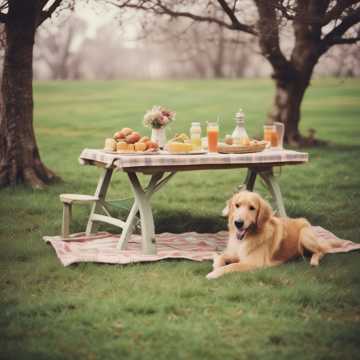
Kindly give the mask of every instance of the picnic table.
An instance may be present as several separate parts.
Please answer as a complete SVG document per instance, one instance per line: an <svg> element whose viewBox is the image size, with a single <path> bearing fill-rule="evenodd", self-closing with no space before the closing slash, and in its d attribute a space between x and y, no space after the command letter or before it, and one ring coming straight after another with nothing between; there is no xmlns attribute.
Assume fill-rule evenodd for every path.
<svg viewBox="0 0 360 360"><path fill-rule="evenodd" d="M143 254L156 254L156 243L154 222L150 200L154 193L166 184L177 172L184 171L210 170L244 168L248 169L244 184L249 191L253 190L257 176L261 177L272 196L279 216L286 216L286 213L279 185L277 179L274 175L274 167L289 165L302 164L308 161L308 153L282 149L269 149L258 153L246 154L230 154L210 153L195 155L178 155L163 153L151 155L135 154L124 154L108 153L103 150L95 149L84 149L80 156L80 163L84 165L96 165L103 169L97 185L91 210L87 224L86 233L91 234L94 230L94 224L98 222L107 223L121 228L122 232L118 245L118 249L125 249L128 241L134 230L138 212L140 216L142 242L141 246ZM106 200L106 195L114 170L125 172L130 182L134 197L133 203L125 222L110 215ZM149 181L146 187L142 186L137 176L141 173L149 176Z"/></svg>

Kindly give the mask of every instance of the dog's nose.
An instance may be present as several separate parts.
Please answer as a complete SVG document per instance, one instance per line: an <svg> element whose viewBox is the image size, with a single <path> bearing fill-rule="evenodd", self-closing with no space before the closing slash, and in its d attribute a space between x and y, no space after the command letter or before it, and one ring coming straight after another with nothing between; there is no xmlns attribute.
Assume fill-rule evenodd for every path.
<svg viewBox="0 0 360 360"><path fill-rule="evenodd" d="M244 225L244 221L240 220L236 220L235 222L234 220L234 223L236 227L236 228L241 229L242 229L243 225Z"/></svg>

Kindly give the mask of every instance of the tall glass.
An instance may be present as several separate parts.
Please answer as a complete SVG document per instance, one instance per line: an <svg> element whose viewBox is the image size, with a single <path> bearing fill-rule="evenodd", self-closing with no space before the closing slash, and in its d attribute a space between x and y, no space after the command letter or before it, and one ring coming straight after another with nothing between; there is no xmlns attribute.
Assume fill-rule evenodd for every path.
<svg viewBox="0 0 360 360"><path fill-rule="evenodd" d="M280 122L276 122L273 124L275 124L277 135L278 145L276 146L280 149L283 149L283 143L285 128L284 124Z"/></svg>
<svg viewBox="0 0 360 360"><path fill-rule="evenodd" d="M278 136L275 125L264 125L264 140L269 142L272 148L273 147L277 147L278 145Z"/></svg>
<svg viewBox="0 0 360 360"><path fill-rule="evenodd" d="M207 126L208 146L208 151L211 152L217 152L218 150L218 143L219 131L219 127L217 122L208 122Z"/></svg>

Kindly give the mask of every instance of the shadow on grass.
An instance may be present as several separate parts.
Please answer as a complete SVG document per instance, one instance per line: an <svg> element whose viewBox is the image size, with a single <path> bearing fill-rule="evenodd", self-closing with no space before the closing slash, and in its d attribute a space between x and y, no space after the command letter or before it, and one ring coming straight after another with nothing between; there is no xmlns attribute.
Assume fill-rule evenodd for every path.
<svg viewBox="0 0 360 360"><path fill-rule="evenodd" d="M178 233L189 232L193 231L201 233L215 233L219 231L227 229L227 219L220 216L221 215L216 216L209 214L203 214L203 215L191 213L190 211L176 211L161 209L154 211L154 217L156 233L161 233L165 232ZM118 229L109 225L102 225L100 230L118 233ZM127 214L125 210L111 213L114 216L122 219L126 219ZM76 222L74 227L74 231L82 231L83 224L81 219Z"/></svg>
<svg viewBox="0 0 360 360"><path fill-rule="evenodd" d="M328 218L325 214L317 213L312 212L314 211L309 211L303 208L298 208L295 206L291 206L293 207L288 207L287 211L287 215L291 218L306 218L311 224L316 225L320 225L326 223Z"/></svg>
<svg viewBox="0 0 360 360"><path fill-rule="evenodd" d="M305 151L319 151L326 154L327 153L336 154L340 152L360 152L360 145L350 144L343 144L329 143L327 146L323 147L311 147L295 148L291 148L292 150Z"/></svg>
<svg viewBox="0 0 360 360"><path fill-rule="evenodd" d="M156 231L157 233L168 232L178 233L191 231L195 231L201 233L214 233L223 230L227 230L227 220L219 215L220 216L213 216L209 214L199 215L201 214L195 214L185 211L170 211L160 210L156 212L155 221Z"/></svg>
<svg viewBox="0 0 360 360"><path fill-rule="evenodd" d="M203 214L203 215L191 213L190 211L178 210L171 210L159 209L154 212L155 229L157 234L165 232L178 233L188 232L209 233L215 233L223 230L227 230L227 219L219 215ZM317 225L325 224L327 221L327 216L324 214L311 212L303 208L299 208L295 206L288 206L288 216L292 218L307 218L312 224ZM112 226L103 224L100 230L116 233L120 230ZM83 231L83 222L81 219L75 222L74 231ZM118 217L125 220L127 215L126 211L122 211L120 212L114 212L113 216Z"/></svg>

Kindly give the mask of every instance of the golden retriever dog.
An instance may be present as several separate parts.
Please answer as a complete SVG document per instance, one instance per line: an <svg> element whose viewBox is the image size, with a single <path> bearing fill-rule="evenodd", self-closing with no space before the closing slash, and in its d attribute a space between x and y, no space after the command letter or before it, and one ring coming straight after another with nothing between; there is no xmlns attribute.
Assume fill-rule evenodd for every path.
<svg viewBox="0 0 360 360"><path fill-rule="evenodd" d="M320 260L328 250L341 245L341 240L325 240L317 238L309 222L305 218L292 219L275 217L269 204L259 194L247 191L239 191L229 200L223 214L228 217L229 238L227 246L223 253L214 257L213 270L207 275L207 279L215 279L227 273L250 271L260 268L276 266L303 255L304 250L311 251L310 265L318 266Z"/></svg>

